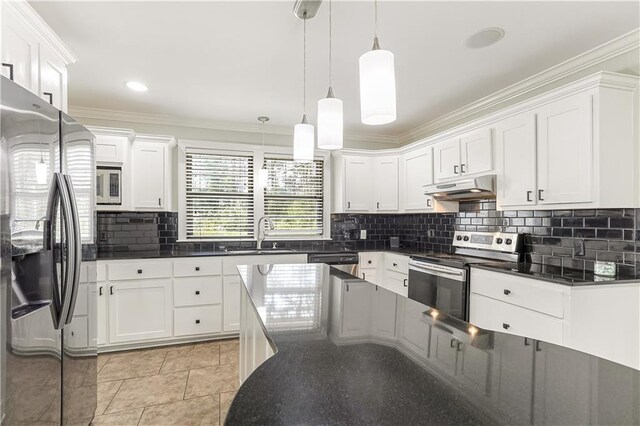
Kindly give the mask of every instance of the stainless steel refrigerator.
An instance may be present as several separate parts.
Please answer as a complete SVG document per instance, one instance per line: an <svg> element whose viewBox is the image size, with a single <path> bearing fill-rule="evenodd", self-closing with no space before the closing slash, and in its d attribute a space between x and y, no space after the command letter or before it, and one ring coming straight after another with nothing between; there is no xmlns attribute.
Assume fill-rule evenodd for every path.
<svg viewBox="0 0 640 426"><path fill-rule="evenodd" d="M97 352L96 319L95 213L94 208L95 168L93 152L93 135L81 125L43 100L4 77L1 77L0 98L0 293L1 301L0 356L2 385L0 392L2 424L88 424L92 421L96 406Z"/></svg>

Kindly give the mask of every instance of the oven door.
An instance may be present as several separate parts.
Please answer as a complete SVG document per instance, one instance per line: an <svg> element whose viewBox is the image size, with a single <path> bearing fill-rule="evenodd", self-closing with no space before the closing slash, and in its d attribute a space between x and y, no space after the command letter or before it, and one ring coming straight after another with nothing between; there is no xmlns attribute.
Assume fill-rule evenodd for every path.
<svg viewBox="0 0 640 426"><path fill-rule="evenodd" d="M410 260L409 265L408 294L409 298L446 314L467 321L467 298L468 292L467 269L454 268L416 260Z"/></svg>

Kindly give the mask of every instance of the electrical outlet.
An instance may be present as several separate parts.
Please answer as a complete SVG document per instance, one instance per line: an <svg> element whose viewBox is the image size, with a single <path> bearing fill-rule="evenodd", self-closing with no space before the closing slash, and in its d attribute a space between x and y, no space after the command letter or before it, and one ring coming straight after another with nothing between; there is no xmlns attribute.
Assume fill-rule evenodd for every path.
<svg viewBox="0 0 640 426"><path fill-rule="evenodd" d="M576 239L573 243L574 253L575 256L585 256L584 240L580 239Z"/></svg>
<svg viewBox="0 0 640 426"><path fill-rule="evenodd" d="M427 232L427 236L432 238L435 237L435 231L431 229L430 228Z"/></svg>
<svg viewBox="0 0 640 426"><path fill-rule="evenodd" d="M360 239L364 239L363 240L367 238L367 231L363 229L364 230L360 230Z"/></svg>

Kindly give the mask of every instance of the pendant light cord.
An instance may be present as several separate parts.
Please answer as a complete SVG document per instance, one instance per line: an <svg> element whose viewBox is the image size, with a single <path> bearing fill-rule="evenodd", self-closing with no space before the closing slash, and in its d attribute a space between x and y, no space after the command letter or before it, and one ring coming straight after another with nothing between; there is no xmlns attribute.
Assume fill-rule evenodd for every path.
<svg viewBox="0 0 640 426"><path fill-rule="evenodd" d="M374 37L377 38L378 34L378 4L377 0L374 0Z"/></svg>
<svg viewBox="0 0 640 426"><path fill-rule="evenodd" d="M332 85L332 2L333 1L329 0L329 87L333 86Z"/></svg>
<svg viewBox="0 0 640 426"><path fill-rule="evenodd" d="M303 21L303 115L306 115L306 22L307 20L305 11Z"/></svg>

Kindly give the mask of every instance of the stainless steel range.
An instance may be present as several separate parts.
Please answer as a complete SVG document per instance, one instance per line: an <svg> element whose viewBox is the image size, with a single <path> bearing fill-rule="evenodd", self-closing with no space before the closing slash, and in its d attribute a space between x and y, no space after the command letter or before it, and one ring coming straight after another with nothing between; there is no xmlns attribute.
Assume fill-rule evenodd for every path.
<svg viewBox="0 0 640 426"><path fill-rule="evenodd" d="M455 249L454 253L440 253L412 256L409 265L408 297L447 314L465 320L469 319L469 265L476 263L505 261L516 262L520 260L522 244L522 234L497 232L493 233L455 231L453 245Z"/></svg>

